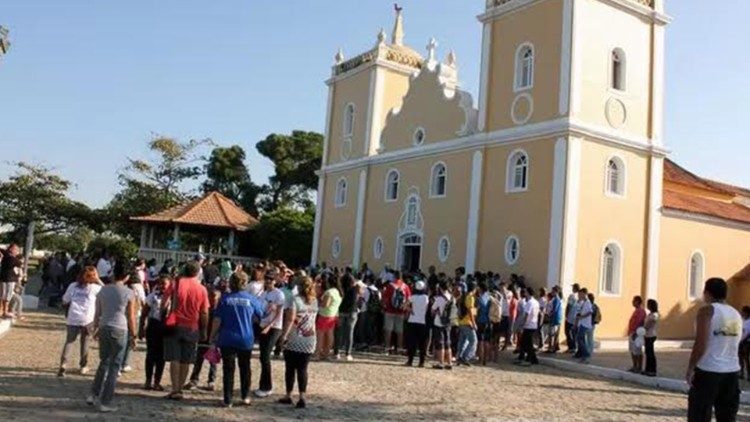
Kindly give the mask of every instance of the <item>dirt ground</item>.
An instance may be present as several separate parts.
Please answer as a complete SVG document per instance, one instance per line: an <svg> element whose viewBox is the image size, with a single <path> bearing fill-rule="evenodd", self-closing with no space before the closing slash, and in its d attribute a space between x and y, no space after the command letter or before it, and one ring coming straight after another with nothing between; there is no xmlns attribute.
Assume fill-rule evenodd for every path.
<svg viewBox="0 0 750 422"><path fill-rule="evenodd" d="M143 345L133 357L134 371L121 377L118 383L115 404L121 408L117 414L101 415L83 402L94 376L72 374L60 380L55 375L64 336L64 319L54 312L28 313L28 319L16 325L0 342L0 417L4 420L157 420L172 419L201 421L206 420L449 420L630 421L685 420L686 395L649 389L641 386L564 372L548 367L520 368L511 364L511 354L504 355L501 364L484 367L460 368L452 372L402 367L403 360L374 355L357 355L355 362L315 362L311 364L308 409L300 411L275 403L283 388L283 361L273 361L275 393L268 399L254 401L252 407L220 408L220 383L217 392L191 392L183 403L170 402L162 398L164 393L143 392ZM253 358L253 387L257 388L260 364ZM742 407L740 420L750 420L750 408ZM96 367L98 351L93 349L91 367ZM203 381L208 376L204 368Z"/></svg>

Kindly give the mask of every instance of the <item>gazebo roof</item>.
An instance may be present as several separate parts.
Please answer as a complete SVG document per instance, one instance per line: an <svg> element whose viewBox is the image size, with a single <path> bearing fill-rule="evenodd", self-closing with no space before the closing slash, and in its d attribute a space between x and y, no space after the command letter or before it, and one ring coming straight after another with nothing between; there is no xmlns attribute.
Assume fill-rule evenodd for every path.
<svg viewBox="0 0 750 422"><path fill-rule="evenodd" d="M225 228L243 231L247 230L258 223L256 219L246 212L231 200L217 192L212 192L202 197L184 204L178 205L160 212L146 216L131 217L131 220L150 223L166 223L192 225Z"/></svg>

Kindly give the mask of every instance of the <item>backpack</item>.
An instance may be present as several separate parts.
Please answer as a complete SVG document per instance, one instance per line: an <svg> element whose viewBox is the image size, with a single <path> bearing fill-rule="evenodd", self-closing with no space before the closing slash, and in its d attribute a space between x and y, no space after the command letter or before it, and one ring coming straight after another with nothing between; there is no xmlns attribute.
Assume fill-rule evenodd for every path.
<svg viewBox="0 0 750 422"><path fill-rule="evenodd" d="M394 290L393 294L391 298L391 305L393 309L398 310L403 310L406 300L406 295L403 287L397 287L393 286Z"/></svg>
<svg viewBox="0 0 750 422"><path fill-rule="evenodd" d="M499 299L494 296L490 296L489 312L489 316L490 322L495 323L500 323L502 319L502 306Z"/></svg>
<svg viewBox="0 0 750 422"><path fill-rule="evenodd" d="M366 305L366 311L373 313L380 313L382 310L382 303L381 298L380 291L376 290L370 290L370 293L368 301Z"/></svg>
<svg viewBox="0 0 750 422"><path fill-rule="evenodd" d="M445 305L440 315L440 321L443 327L447 327L451 325L451 318L455 304L455 303L452 297Z"/></svg>
<svg viewBox="0 0 750 422"><path fill-rule="evenodd" d="M592 320L594 325L596 325L600 323L602 319L601 314L600 308L596 305L593 305L593 313Z"/></svg>

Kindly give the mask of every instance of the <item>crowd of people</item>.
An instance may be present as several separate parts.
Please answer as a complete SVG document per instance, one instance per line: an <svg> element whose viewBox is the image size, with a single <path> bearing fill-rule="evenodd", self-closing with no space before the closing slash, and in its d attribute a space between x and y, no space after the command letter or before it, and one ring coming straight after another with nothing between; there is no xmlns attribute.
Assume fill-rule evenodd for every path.
<svg viewBox="0 0 750 422"><path fill-rule="evenodd" d="M566 299L560 286L535 289L527 285L523 276L512 275L506 279L493 272L468 274L460 267L450 277L430 267L427 273L404 273L387 267L377 275L365 264L358 270L330 268L326 265L294 271L279 261L244 265L226 260L208 260L200 254L185 263L114 260L105 253L92 258L57 255L48 259L44 267L44 289L62 292L60 300L66 310L67 332L57 375L64 378L75 343L80 342L80 374L89 373L88 350L92 339L99 342L99 363L87 401L105 413L117 410L111 405L118 376L133 370L130 360L139 340L146 342L144 385L146 390L165 391L162 380L168 362L170 387L166 399L183 401L186 391L197 388L214 391L218 364L222 365L223 405L233 407L235 372L240 371L240 404L251 404L251 395L262 400L274 393L271 359L283 357L285 364L285 390L278 402L291 405L295 383L299 394L295 407L306 407L309 362L317 360L355 360L355 351L366 351L404 357L406 366L426 367L428 356L434 360L431 367L440 371L498 361L503 351L511 349L519 366L538 365L537 353L560 353L562 335L572 358L588 364L594 351L596 327L603 319L593 293L575 283ZM686 379L691 385L690 414L705 416L706 409L731 409L734 402L726 398L738 373L750 379L750 307L742 308L742 317L726 304L726 283L718 278L706 281L705 305L698 314L696 343ZM633 310L627 325L632 366L627 370L652 377L658 375L655 345L660 317L657 301L633 297ZM3 315L10 311L13 285L23 279L17 246L9 246L0 262ZM251 391L251 355L255 347L259 349L260 373L258 388ZM206 382L201 385L201 371L208 366ZM703 391L712 401L693 391Z"/></svg>

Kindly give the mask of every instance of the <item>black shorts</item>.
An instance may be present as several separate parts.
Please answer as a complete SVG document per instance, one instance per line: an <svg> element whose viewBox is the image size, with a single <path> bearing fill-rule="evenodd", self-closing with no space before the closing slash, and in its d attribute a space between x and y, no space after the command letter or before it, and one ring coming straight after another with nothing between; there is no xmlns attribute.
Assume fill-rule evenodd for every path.
<svg viewBox="0 0 750 422"><path fill-rule="evenodd" d="M492 324L488 323L481 323L477 325L477 337L478 341L483 342L491 341L490 340L492 337Z"/></svg>
<svg viewBox="0 0 750 422"><path fill-rule="evenodd" d="M200 335L197 331L192 331L181 327L177 327L164 338L164 360L168 362L177 362L185 364L191 364L195 362L197 353L197 345Z"/></svg>
<svg viewBox="0 0 750 422"><path fill-rule="evenodd" d="M503 316L500 323L499 324L499 332L504 334L508 332L510 330L511 326L511 322L509 317L507 316Z"/></svg>
<svg viewBox="0 0 750 422"><path fill-rule="evenodd" d="M442 350L449 349L451 345L450 327L440 327L434 326L432 333L433 341L433 345L436 350Z"/></svg>

